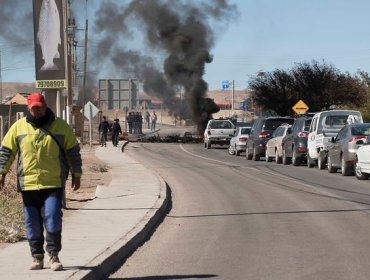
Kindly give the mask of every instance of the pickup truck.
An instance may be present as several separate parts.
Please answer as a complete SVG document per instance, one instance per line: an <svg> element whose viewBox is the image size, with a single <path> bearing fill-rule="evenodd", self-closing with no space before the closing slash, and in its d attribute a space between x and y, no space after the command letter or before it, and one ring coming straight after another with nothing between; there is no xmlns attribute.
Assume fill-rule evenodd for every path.
<svg viewBox="0 0 370 280"><path fill-rule="evenodd" d="M235 132L235 126L231 120L227 119L212 119L208 121L206 128L204 132L204 147L208 149L210 149L213 144L224 145L228 145L230 144L230 140L233 136Z"/></svg>
<svg viewBox="0 0 370 280"><path fill-rule="evenodd" d="M341 129L347 124L354 123L363 123L362 115L359 111L347 110L333 110L329 111L325 111L317 113L314 115L310 126L307 143L308 148L307 159L307 166L310 168L314 167L316 163L319 169L324 169L326 165L327 157L327 149L329 145L331 145L330 139L336 136Z"/></svg>

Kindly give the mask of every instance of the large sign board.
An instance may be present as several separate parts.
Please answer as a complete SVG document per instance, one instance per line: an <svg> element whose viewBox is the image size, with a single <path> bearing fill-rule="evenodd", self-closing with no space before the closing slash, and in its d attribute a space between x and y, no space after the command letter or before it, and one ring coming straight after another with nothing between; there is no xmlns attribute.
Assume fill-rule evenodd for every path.
<svg viewBox="0 0 370 280"><path fill-rule="evenodd" d="M137 108L139 105L138 101L139 83L138 79L99 79L99 105L100 109L104 110L119 109L128 109Z"/></svg>
<svg viewBox="0 0 370 280"><path fill-rule="evenodd" d="M65 68L64 33L64 25L63 0L33 0L34 39L35 53L36 88L41 88L45 89L52 88L66 88L67 86Z"/></svg>

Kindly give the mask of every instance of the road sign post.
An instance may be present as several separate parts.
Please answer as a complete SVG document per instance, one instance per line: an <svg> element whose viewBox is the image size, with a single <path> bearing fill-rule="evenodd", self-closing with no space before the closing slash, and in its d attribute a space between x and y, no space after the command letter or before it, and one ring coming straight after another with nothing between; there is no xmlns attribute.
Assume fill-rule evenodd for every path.
<svg viewBox="0 0 370 280"><path fill-rule="evenodd" d="M99 110L94 104L89 101L85 104L85 105L83 109L84 118L85 116L89 121L89 143L91 147L92 145L92 118L94 118L99 111ZM82 135L81 139L83 139L84 127L84 125L83 126ZM84 123L84 121L82 122ZM83 143L82 144L83 146Z"/></svg>

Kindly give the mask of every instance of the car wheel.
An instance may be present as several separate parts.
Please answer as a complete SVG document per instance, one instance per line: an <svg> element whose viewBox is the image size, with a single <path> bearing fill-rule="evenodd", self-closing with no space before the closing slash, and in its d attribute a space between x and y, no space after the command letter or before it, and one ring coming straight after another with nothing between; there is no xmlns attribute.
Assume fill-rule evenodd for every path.
<svg viewBox="0 0 370 280"><path fill-rule="evenodd" d="M240 156L241 152L240 150L235 149L235 154L236 156Z"/></svg>
<svg viewBox="0 0 370 280"><path fill-rule="evenodd" d="M313 168L314 167L314 163L313 159L308 155L310 154L307 154L307 167L309 168Z"/></svg>
<svg viewBox="0 0 370 280"><path fill-rule="evenodd" d="M358 160L356 157L355 166L355 175L358 180L368 180L370 176L370 174L366 173L364 173L362 172L360 167L358 165Z"/></svg>
<svg viewBox="0 0 370 280"><path fill-rule="evenodd" d="M282 159L283 158L279 157L278 150L276 150L275 153L275 162L278 164L282 163Z"/></svg>
<svg viewBox="0 0 370 280"><path fill-rule="evenodd" d="M343 155L341 158L341 172L343 176L348 176L352 174L352 169L351 167L353 166L348 165L345 161Z"/></svg>
<svg viewBox="0 0 370 280"><path fill-rule="evenodd" d="M234 155L235 154L235 150L233 149L231 145L230 145L228 149L229 156L230 155Z"/></svg>
<svg viewBox="0 0 370 280"><path fill-rule="evenodd" d="M328 156L327 163L327 169L329 173L335 173L337 172L337 168L335 167L333 167L331 158L332 157Z"/></svg>
<svg viewBox="0 0 370 280"><path fill-rule="evenodd" d="M320 151L322 152L319 152L318 156L318 160L317 164L319 169L322 170L326 168L326 160L327 156L326 152Z"/></svg>
<svg viewBox="0 0 370 280"><path fill-rule="evenodd" d="M207 141L206 142L206 147L207 149L211 149L211 144L209 140Z"/></svg>
<svg viewBox="0 0 370 280"><path fill-rule="evenodd" d="M253 149L253 153L252 160L255 161L259 161L260 159L260 155L259 155L257 150L255 146Z"/></svg>
<svg viewBox="0 0 370 280"><path fill-rule="evenodd" d="M265 158L266 162L272 162L272 158L269 154L268 150L266 148L266 153Z"/></svg>
<svg viewBox="0 0 370 280"><path fill-rule="evenodd" d="M286 152L284 148L282 152L283 153L282 160L283 164L286 165L290 164L290 157L289 159L286 155Z"/></svg>
<svg viewBox="0 0 370 280"><path fill-rule="evenodd" d="M321 156L319 156L317 162L318 169L320 169L321 170L325 168L325 164L324 166L323 160Z"/></svg>
<svg viewBox="0 0 370 280"><path fill-rule="evenodd" d="M254 155L249 153L249 149L247 145L246 150L246 158L247 160L251 160L253 156Z"/></svg>
<svg viewBox="0 0 370 280"><path fill-rule="evenodd" d="M293 147L292 162L293 166L298 166L300 165L302 160L301 159L299 156L298 158L294 149L294 147Z"/></svg>

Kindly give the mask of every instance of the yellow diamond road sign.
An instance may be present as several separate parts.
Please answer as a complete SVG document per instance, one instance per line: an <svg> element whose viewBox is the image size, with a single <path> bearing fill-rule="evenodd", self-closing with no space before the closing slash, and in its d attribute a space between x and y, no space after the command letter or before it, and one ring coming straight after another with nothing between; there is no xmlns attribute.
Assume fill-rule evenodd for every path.
<svg viewBox="0 0 370 280"><path fill-rule="evenodd" d="M299 101L292 107L293 111L297 114L302 114L306 112L309 108L301 99L300 101Z"/></svg>

